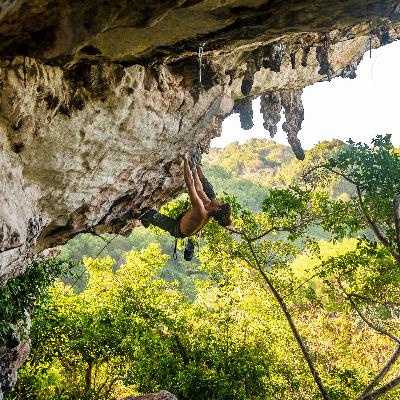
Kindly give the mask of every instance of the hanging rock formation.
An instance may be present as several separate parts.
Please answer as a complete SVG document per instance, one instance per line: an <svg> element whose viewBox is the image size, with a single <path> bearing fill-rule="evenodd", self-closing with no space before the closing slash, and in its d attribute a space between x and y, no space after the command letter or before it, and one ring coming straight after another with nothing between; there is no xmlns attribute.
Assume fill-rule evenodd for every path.
<svg viewBox="0 0 400 400"><path fill-rule="evenodd" d="M286 121L283 125L296 157L304 157L298 135L304 115L301 99L301 89L321 80L330 80L337 76L353 78L358 64L365 52L399 38L400 5L394 0L373 1L293 0L282 2L266 0L186 0L150 1L116 0L112 2L57 0L9 0L0 5L0 287L10 278L23 272L28 258L45 250L64 243L78 233L88 231L129 233L136 222L123 222L121 216L129 210L139 215L144 206L158 206L180 192L183 186L180 157L198 145L206 152L212 138L219 135L224 117L233 111L239 113L243 128L249 129L253 126L251 99L261 95L265 128L274 136L282 108ZM4 389L13 385L16 370L27 354L27 345L21 346L17 333L15 338L0 349L0 385ZM202 82L199 82L198 46L204 43Z"/></svg>
<svg viewBox="0 0 400 400"><path fill-rule="evenodd" d="M277 126L281 118L281 111L282 107L281 94L278 90L274 92L268 92L261 96L261 107L260 111L263 115L264 123L263 125L266 130L270 132L271 139L273 138L277 132Z"/></svg>

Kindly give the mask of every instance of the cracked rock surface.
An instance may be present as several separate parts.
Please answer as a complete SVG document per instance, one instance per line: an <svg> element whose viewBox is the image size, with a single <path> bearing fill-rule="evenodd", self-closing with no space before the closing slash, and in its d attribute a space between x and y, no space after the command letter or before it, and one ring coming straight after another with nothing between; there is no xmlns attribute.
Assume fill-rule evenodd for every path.
<svg viewBox="0 0 400 400"><path fill-rule="evenodd" d="M139 396L129 396L123 399L124 400L177 400L176 397L169 392L164 390L163 389L162 391L155 393Z"/></svg>
<svg viewBox="0 0 400 400"><path fill-rule="evenodd" d="M0 287L10 278L23 272L28 258L45 250L64 243L75 235L88 230L128 234L136 221L123 221L122 217L128 210L138 216L143 206L157 207L183 190L180 156L196 148L207 149L212 138L220 134L222 121L231 112L239 112L242 128L249 129L253 126L251 100L260 95L265 127L273 137L283 109L288 140L298 158L304 157L298 133L305 115L301 100L301 89L316 82L340 77L355 78L357 66L365 52L399 38L400 7L398 1L351 0L344 2L329 0L284 1L260 0L176 0L144 2L125 0L99 3L93 0L8 0L0 4ZM1 381L4 390L13 384L16 371L28 350L10 346L2 347ZM200 84L197 52L200 45L204 45Z"/></svg>

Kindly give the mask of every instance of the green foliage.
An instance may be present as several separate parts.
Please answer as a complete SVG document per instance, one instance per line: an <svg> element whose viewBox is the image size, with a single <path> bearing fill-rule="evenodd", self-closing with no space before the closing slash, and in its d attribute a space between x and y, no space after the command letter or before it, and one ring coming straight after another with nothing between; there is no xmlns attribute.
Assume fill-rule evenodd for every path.
<svg viewBox="0 0 400 400"><path fill-rule="evenodd" d="M392 197L400 192L400 159L387 137L377 137L372 147L356 143L320 143L300 169L294 160L289 160L293 174L280 179L289 185L266 189L246 182L247 187L262 197L258 208L251 202L241 204L241 193L227 191L220 197L231 204L233 225L226 230L212 220L203 230L199 258L202 272L191 270L196 279L187 281L191 271L184 269L178 281L174 280L177 265L170 267L163 240L171 240L168 236L160 235L160 245L149 244L155 237L155 231L142 231L129 238L131 246L148 246L146 250L128 252L125 260L108 257L84 260L88 271L87 282L78 293L59 281L50 290L49 298L41 297L32 322L32 356L21 371L19 385L6 399L14 399L17 393L24 398L51 399L116 399L126 395L167 389L182 399L289 400L322 398L299 346L299 339L308 350L331 400L356 399L394 351L395 344L385 332L399 337L400 325L396 317L400 309L399 249L393 218ZM234 144L210 156L214 165L209 169L223 180L254 178L263 168L284 169L272 156L280 146L252 140L239 157L240 145ZM185 199L179 199L163 207L163 212L175 217L185 209ZM316 242L314 232L317 227L327 233L330 242ZM386 400L396 400L400 394L400 390L396 388L381 397ZM394 377L399 365L397 361L380 386ZM92 252L100 242L94 241L86 246ZM221 170L221 154L229 171ZM122 257L117 248L108 251Z"/></svg>
<svg viewBox="0 0 400 400"><path fill-rule="evenodd" d="M6 284L0 291L0 345L5 343L11 338L18 326L25 323L27 317L27 313L32 311L36 303L42 300L46 296L48 288L53 283L57 276L67 272L77 264L69 260L53 258L37 258L30 261L24 274L8 280Z"/></svg>
<svg viewBox="0 0 400 400"><path fill-rule="evenodd" d="M248 318L244 311L235 316L239 305L237 300L232 304L223 299L208 285L199 288L196 301L192 304L185 302L183 296L174 283L169 283L158 276L167 258L161 254L159 247L151 245L146 251L128 253L126 261L117 272L113 272L113 260L108 257L101 260L84 260L89 272L88 286L78 295L59 281L50 291L50 298L37 310L32 326L32 351L30 359L21 372L19 384L14 392L26 398L37 396L42 399L52 398L69 399L115 399L123 392L135 391L144 392L165 388L182 398L201 399L206 395L211 399L246 398L246 393L257 396L270 390L264 378L270 366L273 353L258 351L265 346L264 339L253 337L245 340L248 330L248 324L257 320L256 308ZM209 290L213 292L207 301Z"/></svg>
<svg viewBox="0 0 400 400"><path fill-rule="evenodd" d="M143 227L136 227L128 237L118 236L99 254L105 243L102 239L96 236L88 234L82 234L77 236L71 240L64 246L60 256L64 258L69 257L75 260L80 260L84 257L109 256L115 260L114 270L124 263L126 251L135 250L139 250L147 247L153 243L158 243L161 247L163 253L172 255L174 246L174 239L167 234L158 229L146 229ZM195 279L204 277L204 275L199 269L199 263L196 257L197 251L194 258L191 262L184 261L181 249L176 260L168 259L160 275L168 281L178 281L182 290L189 299L193 298L195 289ZM79 292L83 290L87 283L88 275L84 273L83 266L81 262L74 270L79 277L83 272L83 277L75 284L74 289ZM185 200L181 198L178 202L174 201L171 205L167 205L163 212L168 213L168 207L179 213L178 208L173 208L172 204L179 204L185 208ZM76 280L66 276L64 283L73 284ZM103 238L107 240L113 236L104 234Z"/></svg>
<svg viewBox="0 0 400 400"><path fill-rule="evenodd" d="M260 191L263 187L267 188L276 187L284 188L291 185L298 186L304 185L303 176L311 166L318 164L325 164L329 158L341 151L346 145L339 140L325 141L315 145L313 149L305 152L305 160L301 161L295 158L290 147L279 144L270 140L252 139L241 145L235 142L222 149L211 149L210 154L204 158L205 169L211 181L216 183L218 191L225 191L236 195L240 203L247 208L258 212L262 199L257 194L263 195ZM331 176L327 179L319 179L318 186L326 191L335 198L340 197L346 198L352 190L351 186L343 179ZM242 188L251 191L252 196L247 196L240 193ZM248 201L250 197L255 197L258 202L254 204ZM249 186L249 181L255 185L253 189Z"/></svg>
<svg viewBox="0 0 400 400"><path fill-rule="evenodd" d="M255 180L260 177L263 181L267 177L272 177L276 169L294 159L293 153L289 147L281 145L269 140L252 139L241 145L236 142L230 144L222 149L212 149L210 153L205 159L206 163L212 166L220 166L231 175L243 176Z"/></svg>
<svg viewBox="0 0 400 400"><path fill-rule="evenodd" d="M212 184L217 195L225 192L233 194L236 196L238 202L248 209L256 211L260 211L260 205L263 199L268 192L267 188L259 183L246 178L247 179L241 178L229 173L220 166L214 165L209 165L205 163L204 172Z"/></svg>

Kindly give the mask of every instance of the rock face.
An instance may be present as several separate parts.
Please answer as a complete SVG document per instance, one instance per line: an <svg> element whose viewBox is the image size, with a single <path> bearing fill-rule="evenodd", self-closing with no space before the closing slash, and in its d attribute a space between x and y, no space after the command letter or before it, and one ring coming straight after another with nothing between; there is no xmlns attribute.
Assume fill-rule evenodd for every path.
<svg viewBox="0 0 400 400"><path fill-rule="evenodd" d="M285 113L284 129L297 158L305 157L297 134L305 117L300 94L307 85L339 76L354 78L357 65L366 51L396 40L399 36L400 5L394 0L373 1L291 0L281 2L268 0L175 0L143 2L127 0L100 3L93 0L72 1L68 0L10 0L0 3L0 287L11 277L23 272L28 258L46 249L62 244L78 233L87 231L128 233L136 223L123 221L121 217L130 209L139 216L144 206L158 206L182 190L181 155L199 145L205 152L212 137L219 135L223 118L231 112L239 112L243 128L248 129L253 126L251 100L262 95L261 106L266 128L273 137L283 109ZM9 351L9 347L0 349L2 375L0 381L3 388L10 387L15 377L14 371L27 351L19 351L21 358ZM200 61L196 53L201 44L205 50Z"/></svg>
<svg viewBox="0 0 400 400"><path fill-rule="evenodd" d="M175 396L168 392L169 391L162 390L161 392L155 393L139 396L129 396L121 400L177 400Z"/></svg>
<svg viewBox="0 0 400 400"><path fill-rule="evenodd" d="M150 69L137 65L126 67L114 64L86 64L65 72L58 67L45 65L37 60L18 57L0 66L0 77L3 87L1 98L2 124L0 128L2 142L2 177L3 193L7 195L0 215L2 238L2 281L15 272L21 265L20 260L29 254L28 247L35 253L62 243L75 234L94 226L99 230L117 231L122 228L119 217L129 209L138 210L142 207L158 204L180 188L179 158L196 143L206 143L219 132L222 116L231 110L232 104L229 94L228 77L210 70L212 86L189 85L168 66L160 65Z"/></svg>

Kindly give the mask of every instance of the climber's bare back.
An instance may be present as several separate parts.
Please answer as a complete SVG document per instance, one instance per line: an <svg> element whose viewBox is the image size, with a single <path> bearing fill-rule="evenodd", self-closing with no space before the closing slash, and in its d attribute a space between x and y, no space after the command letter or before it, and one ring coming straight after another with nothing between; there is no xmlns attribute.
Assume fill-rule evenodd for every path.
<svg viewBox="0 0 400 400"><path fill-rule="evenodd" d="M196 233L202 229L206 225L210 219L210 218L206 212L204 216L198 209L190 208L181 219L180 224L180 232L186 236L190 236Z"/></svg>

